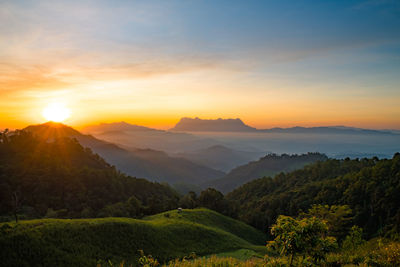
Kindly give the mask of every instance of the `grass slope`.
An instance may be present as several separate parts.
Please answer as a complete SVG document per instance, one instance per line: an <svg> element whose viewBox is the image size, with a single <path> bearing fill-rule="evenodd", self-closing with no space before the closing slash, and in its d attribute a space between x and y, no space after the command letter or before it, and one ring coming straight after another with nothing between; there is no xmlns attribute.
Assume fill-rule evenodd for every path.
<svg viewBox="0 0 400 267"><path fill-rule="evenodd" d="M265 245L265 236L258 231L254 228L242 222L220 214L220 213L204 208L194 209L192 210L188 209L181 213L174 211L170 211L151 216L144 218L144 220L162 220L165 216L169 216L168 221L174 220L178 223L179 222L184 222L196 225L199 224L205 227L216 230L221 230L234 235L251 243L261 245Z"/></svg>
<svg viewBox="0 0 400 267"><path fill-rule="evenodd" d="M120 262L124 260L128 263L135 264L139 255L138 250L143 249L146 254L150 254L162 262L187 255L194 251L198 256L245 249L262 252L264 243L264 235L253 228L245 224L206 209L196 209L194 210L185 210L181 213L171 211L148 217L142 220L126 218L80 219L47 219L23 221L18 224L0 224L0 258L5 266L95 266L99 260L105 261Z"/></svg>

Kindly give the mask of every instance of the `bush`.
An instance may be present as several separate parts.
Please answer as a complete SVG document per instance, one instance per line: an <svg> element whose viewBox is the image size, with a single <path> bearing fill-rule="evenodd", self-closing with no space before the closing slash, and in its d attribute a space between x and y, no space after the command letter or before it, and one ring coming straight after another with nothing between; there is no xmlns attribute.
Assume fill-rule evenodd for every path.
<svg viewBox="0 0 400 267"><path fill-rule="evenodd" d="M398 243L391 242L385 245L380 245L379 249L374 251L373 251L367 255L365 262L367 264L370 266L400 266L400 244Z"/></svg>
<svg viewBox="0 0 400 267"><path fill-rule="evenodd" d="M362 232L363 232L362 228L359 227L355 225L351 228L349 233L346 237L342 244L342 248L346 251L353 251L365 242L362 237Z"/></svg>
<svg viewBox="0 0 400 267"><path fill-rule="evenodd" d="M328 255L326 261L330 265L338 265L340 266L349 264L360 265L364 264L368 266L400 266L400 243L388 240L378 239L373 239L366 242L364 240L363 244L362 244L351 250L345 249L337 253L333 253Z"/></svg>
<svg viewBox="0 0 400 267"><path fill-rule="evenodd" d="M303 259L307 257L311 258L313 262L318 263L324 260L327 253L335 249L337 245L335 237L326 236L328 229L328 227L325 222L315 217L301 219L297 219L287 216L280 215L277 220L276 224L271 227L271 234L275 236L274 240L269 242L267 246L274 248L282 255L290 255L289 264L291 266L296 255L297 254L303 255Z"/></svg>

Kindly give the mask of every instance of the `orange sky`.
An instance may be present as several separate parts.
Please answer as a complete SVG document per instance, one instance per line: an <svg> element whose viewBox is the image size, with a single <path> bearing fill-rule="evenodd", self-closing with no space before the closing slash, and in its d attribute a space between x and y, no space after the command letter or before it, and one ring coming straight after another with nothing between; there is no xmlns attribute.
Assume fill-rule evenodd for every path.
<svg viewBox="0 0 400 267"><path fill-rule="evenodd" d="M76 127L102 122L125 121L135 124L164 129L172 127L181 117L198 117L206 119L227 118L241 118L245 123L258 128L329 125L341 125L370 128L399 128L400 122L399 99L396 97L367 95L361 92L351 97L346 96L354 85L341 86L342 90L322 94L318 91L325 86L321 84L307 86L281 81L272 80L268 82L252 81L245 83L241 78L247 74L215 69L204 69L171 74L153 75L149 77L114 79L101 74L75 82L69 82L75 79L78 72L80 76L86 74L75 70L61 79L66 84L54 83L35 83L29 78L23 81L18 81L19 88L1 91L0 127L18 128L31 124L45 122L41 112L50 103L62 103L71 110L71 117L64 122ZM17 81L11 80L2 83L4 87L13 87ZM49 74L40 73L45 77Z"/></svg>

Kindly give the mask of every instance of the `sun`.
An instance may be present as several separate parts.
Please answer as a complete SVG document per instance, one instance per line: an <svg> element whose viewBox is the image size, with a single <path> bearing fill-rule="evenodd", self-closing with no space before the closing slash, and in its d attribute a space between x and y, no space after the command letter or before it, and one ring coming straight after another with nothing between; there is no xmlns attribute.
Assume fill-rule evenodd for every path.
<svg viewBox="0 0 400 267"><path fill-rule="evenodd" d="M64 105L59 103L52 103L43 109L42 114L45 119L49 121L58 122L62 122L68 118L69 118L71 113L69 109Z"/></svg>

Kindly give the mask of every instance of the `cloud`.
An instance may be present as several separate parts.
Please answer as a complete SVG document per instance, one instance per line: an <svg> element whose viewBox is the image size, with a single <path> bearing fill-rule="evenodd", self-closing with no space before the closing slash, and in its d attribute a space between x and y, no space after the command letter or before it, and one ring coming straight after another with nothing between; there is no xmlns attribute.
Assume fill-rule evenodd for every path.
<svg viewBox="0 0 400 267"><path fill-rule="evenodd" d="M65 61L57 59L45 58L41 64L40 57L44 55L39 55L37 61L31 58L27 64L21 61L16 64L4 62L0 64L0 96L11 95L22 97L32 96L36 98L43 94L47 96L53 91L68 90L76 90L73 88L80 88L80 90L87 90L93 86L90 85L119 81L156 79L162 76L180 74L187 72L193 72L218 68L225 63L217 61L213 58L198 58L194 56L190 58L182 57L171 58L167 57L154 59L147 59L128 60L111 62L115 57L109 58L102 53L97 55L92 53L91 55L76 56ZM62 53L59 53L59 58L63 58ZM117 56L118 52L112 55Z"/></svg>
<svg viewBox="0 0 400 267"><path fill-rule="evenodd" d="M162 76L193 72L214 71L216 76L222 72L228 71L244 73L259 69L264 70L277 64L288 64L311 58L334 56L336 52L400 41L400 37L389 33L382 36L377 33L355 33L351 30L342 29L343 24L326 24L332 27L311 28L299 21L301 34L296 34L295 20L276 29L271 37L266 29L276 25L258 25L255 31L227 29L233 33L221 36L213 29L211 24L202 38L197 38L196 26L192 30L194 23L186 18L177 19L173 15L183 11L170 12L171 6L167 4L135 3L117 2L111 5L107 2L77 1L41 1L39 2L10 2L1 4L0 13L0 92L54 90L58 90L96 81L154 79ZM288 31L281 34L278 29ZM214 17L209 19L218 22ZM209 32L215 32L210 37Z"/></svg>
<svg viewBox="0 0 400 267"><path fill-rule="evenodd" d="M163 10L153 5L135 4L128 9L119 3L107 7L106 1L97 5L93 2L55 1L43 2L10 2L1 4L0 13L0 93L11 93L23 90L36 91L58 89L96 81L140 79L207 69L221 68L227 64L223 57L209 53L185 52L178 47L171 47L171 44L155 42L149 31L142 31L154 26L155 21L159 22L169 10Z"/></svg>
<svg viewBox="0 0 400 267"><path fill-rule="evenodd" d="M64 87L70 84L62 80L58 77L51 75L51 71L47 67L38 65L22 67L4 63L0 65L0 92L14 92L20 90L28 89L32 89L36 88L42 90L42 89L51 88Z"/></svg>

